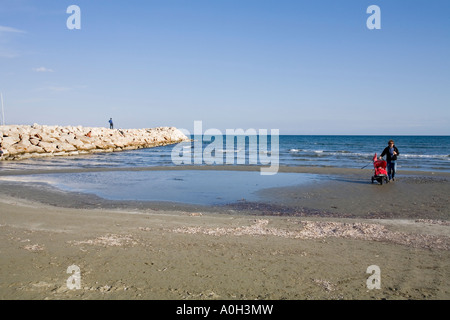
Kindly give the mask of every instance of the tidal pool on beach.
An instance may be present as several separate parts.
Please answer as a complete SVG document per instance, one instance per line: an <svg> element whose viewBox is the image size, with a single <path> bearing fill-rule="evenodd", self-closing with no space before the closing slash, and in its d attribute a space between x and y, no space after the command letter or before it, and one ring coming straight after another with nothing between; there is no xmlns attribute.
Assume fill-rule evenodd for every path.
<svg viewBox="0 0 450 320"><path fill-rule="evenodd" d="M114 171L71 173L59 173L6 177L1 180L37 183L45 183L64 191L94 194L102 198L109 200L150 201L162 201L202 205L221 205L244 200L249 201L261 201L265 199L257 192L263 189L303 185L321 179L320 175L303 173L279 173L269 176L263 176L259 172L251 171L181 170L152 170L148 171Z"/></svg>

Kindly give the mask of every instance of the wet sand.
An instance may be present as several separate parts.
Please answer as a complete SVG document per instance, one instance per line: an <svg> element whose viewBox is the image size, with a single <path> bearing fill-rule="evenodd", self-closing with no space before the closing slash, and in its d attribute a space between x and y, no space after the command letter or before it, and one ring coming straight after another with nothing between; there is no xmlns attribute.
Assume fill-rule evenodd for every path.
<svg viewBox="0 0 450 320"><path fill-rule="evenodd" d="M323 178L309 185L262 190L263 202L248 202L243 200L233 204L215 207L156 202L110 201L91 195L64 192L45 185L22 184L0 181L0 299L289 299L450 299L450 238L449 173L401 172L396 182L384 186L370 184L371 170L283 167L280 172L300 172L320 174ZM81 272L81 288L72 290L67 287L67 267L77 265ZM367 267L378 265L381 271L381 289L367 288ZM260 170L254 167L177 167L170 170ZM50 173L36 170L32 172L2 171L0 177L6 175ZM64 169L57 172L69 174L80 171ZM135 170L163 170L159 168L136 168Z"/></svg>

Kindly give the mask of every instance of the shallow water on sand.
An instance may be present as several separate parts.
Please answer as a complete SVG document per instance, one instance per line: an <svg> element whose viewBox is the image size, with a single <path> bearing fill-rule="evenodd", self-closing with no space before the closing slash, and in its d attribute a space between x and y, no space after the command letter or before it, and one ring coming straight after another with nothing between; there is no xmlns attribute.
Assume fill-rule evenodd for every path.
<svg viewBox="0 0 450 320"><path fill-rule="evenodd" d="M124 171L118 172L114 171L56 174L45 174L25 176L1 177L2 180L38 183L47 183L59 189L66 191L88 193L94 194L108 200L162 201L204 205L218 205L231 203L239 201L259 201L263 200L257 191L269 188L303 185L324 178L319 175L302 173L280 173L270 176L264 176L257 172L234 171L196 170L166 171Z"/></svg>

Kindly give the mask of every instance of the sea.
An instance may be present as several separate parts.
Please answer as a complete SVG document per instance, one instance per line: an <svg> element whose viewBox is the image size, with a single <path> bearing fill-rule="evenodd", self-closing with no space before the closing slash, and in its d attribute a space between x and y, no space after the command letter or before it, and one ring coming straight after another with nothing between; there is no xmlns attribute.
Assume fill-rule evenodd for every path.
<svg viewBox="0 0 450 320"><path fill-rule="evenodd" d="M387 145L389 139L393 139L400 153L398 160L398 176L404 170L422 172L450 172L450 136L327 136L284 135L260 140L248 137L202 136L192 136L192 141L179 144L145 149L67 157L54 157L0 162L0 172L41 169L46 170L63 170L69 173L52 173L21 175L0 175L0 181L19 183L47 184L60 190L94 194L105 199L127 201L155 201L199 205L225 205L243 201L268 201L261 193L263 189L301 185L331 178L328 176L315 174L280 172L273 175L261 175L259 170L248 171L218 170L193 170L193 166L199 166L234 165L267 166L275 161L281 166L300 167L328 167L361 169L366 168L373 169L373 158L376 153L378 157ZM186 170L168 170L172 167L190 165ZM150 168L158 166L157 170L131 170L131 168ZM66 169L93 169L79 172L72 172ZM372 183L369 175L366 183Z"/></svg>
<svg viewBox="0 0 450 320"><path fill-rule="evenodd" d="M450 172L450 136L367 136L307 135L281 135L278 139L278 157L280 166L300 166L323 167L354 168L370 167L375 153L379 156L383 150L387 146L388 140L393 139L400 153L397 165L399 170ZM173 153L175 145L169 145L160 147L109 153L104 153L67 157L55 157L17 161L0 162L0 170L48 169L87 168L107 167L116 168L164 166L174 166L181 165L174 161ZM216 159L222 157L224 164L231 165L235 164L262 165L259 155L266 153L267 161L274 160L275 155L270 136L265 146L257 150L258 156L257 163L253 162L249 152L250 138L240 139L234 136L234 146L226 146L227 137L222 136L223 148L217 147L212 154ZM195 160L198 154L195 148L199 146L198 141L201 140L200 156L204 156L206 149L210 155L213 139L209 136L198 137L192 136L192 142L183 143L177 147L190 154L190 161L185 161L181 164L206 165L216 165L222 163L214 163L208 164L206 160L202 161ZM230 151L233 155L232 160L227 161Z"/></svg>

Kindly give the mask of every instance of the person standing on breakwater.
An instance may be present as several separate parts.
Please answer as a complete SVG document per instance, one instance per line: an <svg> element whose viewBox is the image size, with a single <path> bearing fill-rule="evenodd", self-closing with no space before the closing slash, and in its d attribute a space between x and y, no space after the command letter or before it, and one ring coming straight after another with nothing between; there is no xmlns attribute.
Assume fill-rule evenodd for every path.
<svg viewBox="0 0 450 320"><path fill-rule="evenodd" d="M114 127L112 118L111 117L109 121L110 127L110 129L114 129L112 128Z"/></svg>
<svg viewBox="0 0 450 320"><path fill-rule="evenodd" d="M394 181L395 181L395 177L397 166L397 156L400 154L399 151L395 145L393 140L389 140L388 145L383 151L380 156L380 161L385 154L386 156L387 168L389 181L387 182Z"/></svg>

